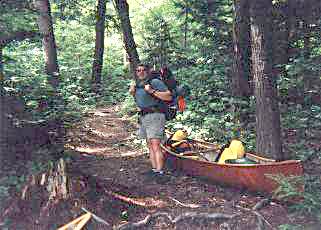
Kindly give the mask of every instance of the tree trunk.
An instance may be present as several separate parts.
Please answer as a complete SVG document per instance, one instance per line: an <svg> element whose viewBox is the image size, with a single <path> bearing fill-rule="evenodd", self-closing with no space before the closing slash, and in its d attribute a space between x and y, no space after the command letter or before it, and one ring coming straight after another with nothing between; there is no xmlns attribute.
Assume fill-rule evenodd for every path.
<svg viewBox="0 0 321 230"><path fill-rule="evenodd" d="M311 52L311 47L310 40L311 34L310 23L311 19L312 5L311 6L308 0L308 2L301 3L305 5L304 6L303 25L303 32L304 50L304 56L307 60L310 56Z"/></svg>
<svg viewBox="0 0 321 230"><path fill-rule="evenodd" d="M2 60L2 48L0 45L0 176L1 174L1 168L2 170L5 164L5 159L8 154L8 130L10 130L10 124L5 107L6 101L4 87L3 83L4 83L3 63Z"/></svg>
<svg viewBox="0 0 321 230"><path fill-rule="evenodd" d="M101 74L103 65L104 43L105 20L106 4L106 0L98 0L96 16L97 21L96 22L96 34L95 49L93 65L92 72L92 86L93 92L98 93L99 93L100 89L101 81Z"/></svg>
<svg viewBox="0 0 321 230"><path fill-rule="evenodd" d="M4 90L3 89L4 78L3 65L2 54L3 50L1 46L0 47L0 94L2 97L3 93ZM0 105L1 107L1 103ZM1 119L0 121L1 123Z"/></svg>
<svg viewBox="0 0 321 230"><path fill-rule="evenodd" d="M291 1L287 2L286 1L283 12L285 25L284 28L282 35L283 35L280 42L281 50L281 55L282 55L280 64L286 64L289 62L290 54L290 48L292 37L291 39L292 33L291 35L292 26L294 23L292 19L293 15L293 7L291 3ZM286 74L286 71L284 67L283 70L284 74Z"/></svg>
<svg viewBox="0 0 321 230"><path fill-rule="evenodd" d="M65 1L61 1L59 6L60 12L60 18L61 20L65 20L66 18L65 14L66 2Z"/></svg>
<svg viewBox="0 0 321 230"><path fill-rule="evenodd" d="M2 49L0 46L0 168L4 167L3 166L4 160L4 153L7 152L6 145L7 147L7 142L5 137L6 131L6 127L8 126L5 112L3 108L4 100L4 92L3 85L4 77L3 73L2 54ZM1 168L0 170L0 175L1 173Z"/></svg>
<svg viewBox="0 0 321 230"><path fill-rule="evenodd" d="M312 16L311 16L313 9L312 11L312 6L310 2L308 2L304 1L303 3L302 1L304 11L303 16L302 24L303 28L303 45L304 43L303 54L305 61L309 59L311 55L312 46L311 45L311 27L310 27ZM304 71L303 77L304 81L303 94L304 94L312 89L313 89L313 85L315 84L313 80L313 72L308 66Z"/></svg>
<svg viewBox="0 0 321 230"><path fill-rule="evenodd" d="M49 84L53 87L53 93L52 97L55 97L55 102L52 106L51 110L58 110L59 115L64 109L64 101L62 97L58 92L59 78L59 70L57 58L57 53L53 25L50 8L50 4L49 0L34 0L35 7L39 14L38 19L38 24L39 30L42 36L42 42L44 51L44 55L46 66L46 72L48 76L48 80ZM57 136L54 147L57 152L61 153L64 148L63 138L65 134L65 128L64 128L62 116L60 116L52 121L53 123L53 131Z"/></svg>
<svg viewBox="0 0 321 230"><path fill-rule="evenodd" d="M187 47L187 41L188 25L188 6L189 8L188 3L188 1L185 1L185 15L184 30L184 48L186 51Z"/></svg>
<svg viewBox="0 0 321 230"><path fill-rule="evenodd" d="M232 94L235 96L250 96L249 76L250 78L250 32L249 9L249 4L248 0L234 0L235 14L233 33L234 47L234 61L233 65L234 73L232 77Z"/></svg>
<svg viewBox="0 0 321 230"><path fill-rule="evenodd" d="M59 71L57 59L57 54L53 26L50 8L49 0L34 0L35 7L39 14L38 21L39 30L43 37L42 42L43 44L44 54L46 65L46 72L49 76L48 82L52 85L54 89L57 89L59 82Z"/></svg>
<svg viewBox="0 0 321 230"><path fill-rule="evenodd" d="M131 71L135 70L136 66L140 62L138 54L136 48L136 44L133 36L132 29L129 17L129 8L128 4L126 0L115 0L116 8L117 11L120 19L122 31L123 31L123 37L126 51L128 54L130 65Z"/></svg>
<svg viewBox="0 0 321 230"><path fill-rule="evenodd" d="M256 108L256 150L257 152L276 159L283 159L281 138L280 131L280 115L277 98L277 91L276 80L272 73L272 26L271 22L272 18L272 0L256 0L251 3L250 11L251 15L251 28L252 62L252 66L255 86Z"/></svg>

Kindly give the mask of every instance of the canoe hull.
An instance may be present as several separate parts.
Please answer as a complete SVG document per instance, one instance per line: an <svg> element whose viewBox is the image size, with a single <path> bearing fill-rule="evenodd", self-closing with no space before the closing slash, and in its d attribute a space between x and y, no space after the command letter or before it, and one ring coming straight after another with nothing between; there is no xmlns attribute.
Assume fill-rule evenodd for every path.
<svg viewBox="0 0 321 230"><path fill-rule="evenodd" d="M193 159L176 154L163 147L163 152L166 158L166 162L175 170L184 171L187 175L206 178L212 181L237 187L245 188L252 191L267 193L272 193L278 186L277 182L266 175L275 175L294 176L299 176L303 175L303 167L300 161L295 160L291 160L280 162L270 162L262 164L247 165L233 164L219 164L212 162Z"/></svg>

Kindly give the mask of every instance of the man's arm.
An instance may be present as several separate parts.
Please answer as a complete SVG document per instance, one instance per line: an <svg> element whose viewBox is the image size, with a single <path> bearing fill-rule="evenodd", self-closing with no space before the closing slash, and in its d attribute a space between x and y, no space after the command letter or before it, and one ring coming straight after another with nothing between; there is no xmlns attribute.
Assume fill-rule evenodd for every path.
<svg viewBox="0 0 321 230"><path fill-rule="evenodd" d="M163 91L159 91L152 88L151 85L147 84L149 85L145 85L145 91L146 91L150 94L159 99L166 101L171 101L172 99L172 95L170 91L169 90Z"/></svg>

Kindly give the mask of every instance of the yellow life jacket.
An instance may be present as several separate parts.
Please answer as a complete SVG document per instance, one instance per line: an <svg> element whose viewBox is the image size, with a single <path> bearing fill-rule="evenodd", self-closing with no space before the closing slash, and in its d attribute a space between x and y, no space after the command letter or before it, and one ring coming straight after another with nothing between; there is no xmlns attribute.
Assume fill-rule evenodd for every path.
<svg viewBox="0 0 321 230"><path fill-rule="evenodd" d="M185 130L177 130L173 135L171 138L171 142L172 142L171 146L174 147L175 147L185 142L188 142L186 141L187 135L187 131Z"/></svg>
<svg viewBox="0 0 321 230"><path fill-rule="evenodd" d="M232 152L230 148L225 148L220 157L218 163L221 164L225 164L225 160L232 159L237 159L237 154Z"/></svg>
<svg viewBox="0 0 321 230"><path fill-rule="evenodd" d="M185 130L177 130L173 135L168 142L172 149L174 151L179 153L191 150L191 147L188 140L187 139L187 131Z"/></svg>
<svg viewBox="0 0 321 230"><path fill-rule="evenodd" d="M181 141L185 139L186 139L187 135L187 131L185 130L177 130L173 135L171 138L171 140L176 141Z"/></svg>
<svg viewBox="0 0 321 230"><path fill-rule="evenodd" d="M224 149L224 150L221 155L218 162L220 164L224 164L225 162L225 160L230 160L238 159L244 157L245 153L245 149L241 141L237 140L232 140L229 147Z"/></svg>
<svg viewBox="0 0 321 230"><path fill-rule="evenodd" d="M237 140L232 140L229 147L233 153L237 154L237 158L241 158L244 157L245 153L245 149L241 141Z"/></svg>

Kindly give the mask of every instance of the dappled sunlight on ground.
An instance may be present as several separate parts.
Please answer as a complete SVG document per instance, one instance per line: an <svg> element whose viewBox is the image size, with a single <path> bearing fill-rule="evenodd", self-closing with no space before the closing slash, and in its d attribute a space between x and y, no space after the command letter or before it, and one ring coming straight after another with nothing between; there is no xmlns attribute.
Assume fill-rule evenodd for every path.
<svg viewBox="0 0 321 230"><path fill-rule="evenodd" d="M89 113L89 115L85 121L81 123L68 132L68 141L66 145L66 148L82 153L107 157L117 157L136 156L144 154L141 148L134 147L133 143L136 137L131 133L136 128L123 121L125 120L116 114L117 107L114 108L102 109Z"/></svg>

